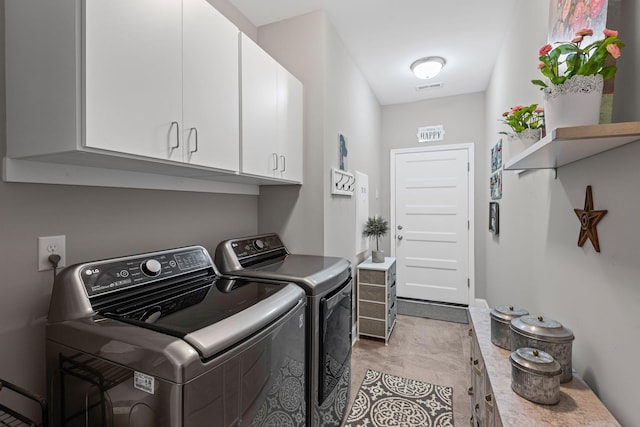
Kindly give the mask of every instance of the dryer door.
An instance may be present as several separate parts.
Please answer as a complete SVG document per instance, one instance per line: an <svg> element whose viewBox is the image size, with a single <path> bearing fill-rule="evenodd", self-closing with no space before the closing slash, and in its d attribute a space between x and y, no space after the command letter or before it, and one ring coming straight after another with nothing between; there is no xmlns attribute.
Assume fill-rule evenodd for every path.
<svg viewBox="0 0 640 427"><path fill-rule="evenodd" d="M328 296L321 299L320 305L321 323L321 338L320 346L321 360L318 398L320 405L325 401L339 382L345 368L350 365L351 347L351 331L352 315L351 310L352 280L350 279L347 283Z"/></svg>

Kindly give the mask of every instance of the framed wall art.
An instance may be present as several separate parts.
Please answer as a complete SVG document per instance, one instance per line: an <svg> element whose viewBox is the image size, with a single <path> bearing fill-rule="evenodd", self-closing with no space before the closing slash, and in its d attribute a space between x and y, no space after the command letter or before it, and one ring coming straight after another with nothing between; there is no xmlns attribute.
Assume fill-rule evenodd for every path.
<svg viewBox="0 0 640 427"><path fill-rule="evenodd" d="M552 44L555 42L572 40L575 37L575 33L584 28L592 29L595 38L586 37L586 45L597 38L601 35L607 24L608 0L592 0L588 1L564 0L556 0L550 2L549 15L549 20L548 43Z"/></svg>
<svg viewBox="0 0 640 427"><path fill-rule="evenodd" d="M491 199L493 200L502 199L502 169L490 175L490 189Z"/></svg>
<svg viewBox="0 0 640 427"><path fill-rule="evenodd" d="M499 204L496 202L489 202L489 230L492 234L497 235L499 234Z"/></svg>
<svg viewBox="0 0 640 427"><path fill-rule="evenodd" d="M502 140L500 139L491 149L491 173L495 172L502 167Z"/></svg>

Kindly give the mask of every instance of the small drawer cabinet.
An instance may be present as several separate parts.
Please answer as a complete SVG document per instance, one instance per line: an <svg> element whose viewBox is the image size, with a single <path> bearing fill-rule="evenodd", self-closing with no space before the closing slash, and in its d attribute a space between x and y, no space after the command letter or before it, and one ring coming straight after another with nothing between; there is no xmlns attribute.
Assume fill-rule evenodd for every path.
<svg viewBox="0 0 640 427"><path fill-rule="evenodd" d="M397 314L396 295L396 267L395 258L386 257L384 263L373 263L369 258L357 266L358 294L358 336L368 336L382 339L387 343L394 326Z"/></svg>

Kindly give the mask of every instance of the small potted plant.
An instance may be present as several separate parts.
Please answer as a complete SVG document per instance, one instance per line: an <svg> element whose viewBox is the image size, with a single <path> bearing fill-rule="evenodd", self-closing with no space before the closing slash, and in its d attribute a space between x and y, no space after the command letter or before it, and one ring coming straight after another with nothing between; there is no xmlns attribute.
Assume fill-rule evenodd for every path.
<svg viewBox="0 0 640 427"><path fill-rule="evenodd" d="M539 51L539 70L548 81L538 79L532 80L533 84L539 86L544 93L547 131L560 127L598 124L603 81L613 77L618 68L611 62L620 57L624 44L619 40L617 31L605 29L601 38L583 46L584 38L593 36L593 29L583 29L575 33L576 37L569 42L555 42L555 47L549 44L544 45Z"/></svg>
<svg viewBox="0 0 640 427"><path fill-rule="evenodd" d="M387 221L380 216L369 217L367 221L364 226L363 235L367 237L375 237L376 241L376 250L372 250L372 262L377 263L381 263L385 261L384 252L379 249L379 239L387 233L389 229Z"/></svg>
<svg viewBox="0 0 640 427"><path fill-rule="evenodd" d="M500 134L505 134L511 139L519 139L524 142L529 144L538 141L542 136L542 131L544 124L544 110L536 104L532 104L527 106L518 105L512 108L508 111L502 114L502 122L506 124L512 129L513 133L505 132L500 132Z"/></svg>

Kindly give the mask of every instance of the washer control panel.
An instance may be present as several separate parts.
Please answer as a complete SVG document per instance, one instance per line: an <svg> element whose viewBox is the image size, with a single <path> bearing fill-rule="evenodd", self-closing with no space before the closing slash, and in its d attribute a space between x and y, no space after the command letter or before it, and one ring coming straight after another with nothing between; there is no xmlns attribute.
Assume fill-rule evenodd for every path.
<svg viewBox="0 0 640 427"><path fill-rule="evenodd" d="M207 251L203 247L194 246L186 248L137 255L110 260L84 264L80 268L80 276L89 297L105 294L159 280L166 279L196 270L211 268L213 264Z"/></svg>
<svg viewBox="0 0 640 427"><path fill-rule="evenodd" d="M277 250L286 250L282 242L277 234L271 234L255 237L236 240L231 243L231 245L236 256L240 260L265 253Z"/></svg>

